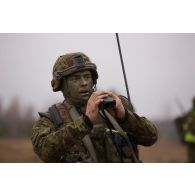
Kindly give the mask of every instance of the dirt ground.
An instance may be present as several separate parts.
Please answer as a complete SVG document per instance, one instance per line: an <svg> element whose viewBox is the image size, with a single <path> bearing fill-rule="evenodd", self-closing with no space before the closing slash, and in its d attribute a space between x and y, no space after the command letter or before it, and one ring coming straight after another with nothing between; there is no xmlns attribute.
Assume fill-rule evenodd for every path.
<svg viewBox="0 0 195 195"><path fill-rule="evenodd" d="M0 162L7 163L16 163L41 162L35 154L34 154L31 143L29 139L0 139Z"/></svg>
<svg viewBox="0 0 195 195"><path fill-rule="evenodd" d="M161 140L157 142L157 143L150 147L141 147L140 145L140 156L142 161L146 163L148 162L151 163L151 162L158 163L174 163L178 162L179 163L186 162L186 157L187 159L186 152L186 148L184 145L180 144L177 142L165 141ZM37 163L41 162L38 157L34 154L31 143L29 139L0 139L0 162L3 163Z"/></svg>
<svg viewBox="0 0 195 195"><path fill-rule="evenodd" d="M143 147L141 146L139 147L140 151L140 157L143 162L166 163L183 163L187 162L187 149L185 145L175 141L174 142L172 141L160 140L152 146L150 147Z"/></svg>

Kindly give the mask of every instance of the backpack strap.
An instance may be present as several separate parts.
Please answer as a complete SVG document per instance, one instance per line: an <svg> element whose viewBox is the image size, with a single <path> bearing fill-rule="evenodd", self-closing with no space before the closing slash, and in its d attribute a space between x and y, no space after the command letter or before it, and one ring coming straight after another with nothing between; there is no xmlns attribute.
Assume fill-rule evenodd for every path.
<svg viewBox="0 0 195 195"><path fill-rule="evenodd" d="M129 139L126 132L123 130L113 116L106 110L102 111L104 112L103 115L104 113L106 118L107 116L107 118L115 129L118 130L122 137L124 137L132 153L132 157L134 162L136 163L140 162L136 155L133 147L132 144Z"/></svg>
<svg viewBox="0 0 195 195"><path fill-rule="evenodd" d="M97 156L95 151L94 146L89 135L88 133L87 136L86 134L82 140L90 155L94 161L95 162L97 163L98 161Z"/></svg>
<svg viewBox="0 0 195 195"><path fill-rule="evenodd" d="M94 161L94 162L98 162L97 156L95 150L94 146L88 133L87 136L86 134L82 140L84 145L87 149L91 157ZM77 119L80 116L78 112L74 106L73 105L69 105L65 100L64 103L65 106L68 110L73 121Z"/></svg>
<svg viewBox="0 0 195 195"><path fill-rule="evenodd" d="M57 128L61 125L63 124L63 119L60 114L58 109L57 108L56 104L52 105L49 109L49 111L51 118L51 119L53 122L56 128Z"/></svg>

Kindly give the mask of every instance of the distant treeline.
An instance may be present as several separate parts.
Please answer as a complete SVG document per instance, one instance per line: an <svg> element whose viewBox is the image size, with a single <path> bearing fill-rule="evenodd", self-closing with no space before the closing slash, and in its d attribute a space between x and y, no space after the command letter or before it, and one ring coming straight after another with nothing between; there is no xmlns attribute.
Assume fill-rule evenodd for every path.
<svg viewBox="0 0 195 195"><path fill-rule="evenodd" d="M179 137L179 134L177 130L173 120L171 119L165 119L167 120L163 119L165 120L153 121L153 122L157 128L158 132L158 137L161 139L172 141L179 141L179 142L181 141L181 137Z"/></svg>
<svg viewBox="0 0 195 195"><path fill-rule="evenodd" d="M29 107L25 109L27 110L22 111L21 108L21 104L20 106L19 101L16 97L15 99L13 99L9 106L6 110L3 110L2 107L1 100L0 103L0 137L10 137L17 138L26 137L30 137L31 133L32 127L35 121L34 117L34 111L33 107ZM174 124L174 120L168 119L170 120L165 120L153 121L156 126L157 126L159 137L159 139L166 139L174 141L179 140L178 134Z"/></svg>
<svg viewBox="0 0 195 195"><path fill-rule="evenodd" d="M34 121L33 113L34 111L33 107L29 107L22 111L21 107L17 98L14 98L10 104L7 109L3 110L1 100L0 103L0 137L14 137L12 138L30 137L32 128Z"/></svg>

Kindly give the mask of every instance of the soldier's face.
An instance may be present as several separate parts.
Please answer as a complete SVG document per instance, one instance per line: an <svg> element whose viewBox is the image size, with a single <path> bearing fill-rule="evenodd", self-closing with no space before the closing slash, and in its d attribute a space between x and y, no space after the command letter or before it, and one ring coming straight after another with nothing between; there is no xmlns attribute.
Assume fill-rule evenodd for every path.
<svg viewBox="0 0 195 195"><path fill-rule="evenodd" d="M71 75L67 78L67 84L70 94L71 101L74 103L86 103L88 100L92 92L93 83L92 76L90 71L86 70L87 71L78 72Z"/></svg>

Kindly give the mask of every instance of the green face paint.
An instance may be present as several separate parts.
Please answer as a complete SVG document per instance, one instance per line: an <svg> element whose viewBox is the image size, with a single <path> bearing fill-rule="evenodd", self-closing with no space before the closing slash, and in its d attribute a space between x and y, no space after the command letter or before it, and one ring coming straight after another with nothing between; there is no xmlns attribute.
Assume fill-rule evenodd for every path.
<svg viewBox="0 0 195 195"><path fill-rule="evenodd" d="M67 85L69 92L70 97L69 98L70 102L76 105L82 105L86 104L90 96L91 96L93 84L92 76L90 71L86 70L87 71L83 71L75 73L69 76L68 75L67 81Z"/></svg>

